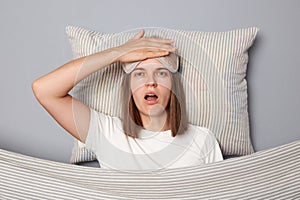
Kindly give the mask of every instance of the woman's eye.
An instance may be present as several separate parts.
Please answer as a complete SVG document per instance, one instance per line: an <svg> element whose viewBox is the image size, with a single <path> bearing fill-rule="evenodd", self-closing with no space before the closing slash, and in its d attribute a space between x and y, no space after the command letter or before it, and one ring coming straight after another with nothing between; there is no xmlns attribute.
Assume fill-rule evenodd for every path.
<svg viewBox="0 0 300 200"><path fill-rule="evenodd" d="M133 74L137 77L141 77L145 75L144 74L143 72L135 72L135 74Z"/></svg>
<svg viewBox="0 0 300 200"><path fill-rule="evenodd" d="M168 75L168 73L164 71L159 71L158 74L159 77L164 77Z"/></svg>

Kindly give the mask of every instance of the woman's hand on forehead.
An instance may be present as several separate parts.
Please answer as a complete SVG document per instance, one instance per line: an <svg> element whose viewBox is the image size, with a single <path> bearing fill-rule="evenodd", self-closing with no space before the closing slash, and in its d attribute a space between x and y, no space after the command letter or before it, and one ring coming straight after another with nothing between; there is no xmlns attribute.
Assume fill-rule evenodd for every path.
<svg viewBox="0 0 300 200"><path fill-rule="evenodd" d="M132 38L122 45L119 46L115 48L117 54L117 58L116 61L123 62L133 62L143 60L150 58L165 56L172 52L176 51L176 47L175 47L171 44L174 42L172 39L152 38L144 38L144 34L145 32L142 28L139 33L138 33Z"/></svg>

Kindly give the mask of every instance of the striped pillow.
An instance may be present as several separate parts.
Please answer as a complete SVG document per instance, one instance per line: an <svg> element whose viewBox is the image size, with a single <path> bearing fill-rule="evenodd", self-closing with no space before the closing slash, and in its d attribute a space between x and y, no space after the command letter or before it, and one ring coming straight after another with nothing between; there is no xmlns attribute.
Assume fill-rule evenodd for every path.
<svg viewBox="0 0 300 200"><path fill-rule="evenodd" d="M174 44L178 49L178 54L180 58L180 70L186 95L187 111L189 122L193 124L206 127L212 130L219 142L221 148L224 155L246 155L254 152L250 137L249 128L247 97L247 89L246 74L248 59L248 50L252 45L258 31L257 27L246 28L223 32L206 32L177 30L161 28L145 28L145 37L154 37L171 38L175 40ZM71 92L71 94L91 107L99 111L112 116L120 116L120 86L123 73L119 63L115 63L109 67L99 71L91 75L76 85ZM68 26L66 29L72 48L75 59L84 56L115 46L122 44L134 35L138 30L129 31L118 33L102 33L78 27ZM73 163L95 160L95 155L87 150L82 143L75 141L71 161Z"/></svg>

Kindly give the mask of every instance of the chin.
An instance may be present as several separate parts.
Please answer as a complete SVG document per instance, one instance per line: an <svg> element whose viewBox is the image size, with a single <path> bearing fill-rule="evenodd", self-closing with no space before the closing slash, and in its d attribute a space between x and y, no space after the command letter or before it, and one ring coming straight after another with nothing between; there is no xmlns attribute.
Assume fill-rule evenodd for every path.
<svg viewBox="0 0 300 200"><path fill-rule="evenodd" d="M161 105L152 105L154 106L150 106L146 109L144 109L146 110L141 112L148 116L151 116L156 117L160 116L164 114L166 114L166 112L165 108Z"/></svg>

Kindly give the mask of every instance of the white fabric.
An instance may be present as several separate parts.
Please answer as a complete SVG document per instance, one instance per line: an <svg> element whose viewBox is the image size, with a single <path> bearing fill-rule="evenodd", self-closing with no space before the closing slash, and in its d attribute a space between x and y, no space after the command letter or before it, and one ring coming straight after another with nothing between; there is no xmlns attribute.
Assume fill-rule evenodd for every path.
<svg viewBox="0 0 300 200"><path fill-rule="evenodd" d="M94 152L96 155L101 167L119 170L157 170L167 168L173 168L198 165L224 160L218 143L216 139L209 129L189 124L189 128L184 134L173 137L171 135L171 131L155 132L143 129L140 133L139 138L127 137L124 133L122 127L122 121L117 117L112 117L99 112L91 108L91 115L89 129L86 141L86 147Z"/></svg>

